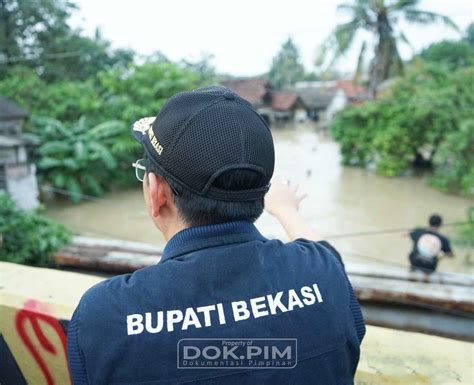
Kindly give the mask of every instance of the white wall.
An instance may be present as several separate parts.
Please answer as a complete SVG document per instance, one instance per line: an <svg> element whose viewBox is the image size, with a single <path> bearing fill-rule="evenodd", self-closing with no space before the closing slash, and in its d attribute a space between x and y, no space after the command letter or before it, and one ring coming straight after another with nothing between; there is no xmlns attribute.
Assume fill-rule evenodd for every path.
<svg viewBox="0 0 474 385"><path fill-rule="evenodd" d="M335 95L331 102L326 110L326 122L329 124L332 120L337 112L341 110L346 106L348 102L347 98L345 94L342 90L338 90Z"/></svg>

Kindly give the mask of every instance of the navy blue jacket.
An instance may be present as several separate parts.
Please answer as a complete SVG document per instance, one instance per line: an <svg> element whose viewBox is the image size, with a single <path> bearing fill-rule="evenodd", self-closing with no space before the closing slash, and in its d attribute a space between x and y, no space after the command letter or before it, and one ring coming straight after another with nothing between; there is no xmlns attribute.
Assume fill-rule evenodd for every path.
<svg viewBox="0 0 474 385"><path fill-rule="evenodd" d="M345 385L352 384L360 353L360 344L365 332L365 327L360 309L337 252L327 243L301 239L288 243L264 238L252 223L243 221L189 228L177 233L167 244L159 264L129 274L118 276L97 284L84 294L71 320L68 335L69 364L74 384L148 385L186 383L211 384L336 384ZM284 351L293 363L287 368L278 367L256 368L246 359L241 368L237 366L244 355L235 356L235 367L189 367L189 365L229 365L230 360L215 360L214 352L201 355L198 360L184 362L184 345L200 344L200 348L218 343L221 349L221 339L228 341L252 340L255 345L280 338L280 354L285 344L293 345ZM278 356L264 360L262 355L257 358L277 366Z"/></svg>

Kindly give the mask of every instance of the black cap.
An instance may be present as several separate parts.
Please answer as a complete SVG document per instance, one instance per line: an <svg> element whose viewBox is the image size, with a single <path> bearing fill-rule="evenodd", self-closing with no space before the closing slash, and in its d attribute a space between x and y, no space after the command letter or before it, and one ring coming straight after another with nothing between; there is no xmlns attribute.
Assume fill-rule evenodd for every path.
<svg viewBox="0 0 474 385"><path fill-rule="evenodd" d="M143 118L133 124L132 131L135 138L143 145L148 158L156 165L165 178L169 178L186 188L199 195L219 200L230 201L245 201L263 198L269 187L274 168L274 149L272 136L268 126L264 120L252 107L249 103L227 88L221 86L203 87L190 92L181 92L168 99L156 118ZM236 169L253 170L261 175L262 184L258 188L236 191L222 190L212 184L223 172Z"/></svg>

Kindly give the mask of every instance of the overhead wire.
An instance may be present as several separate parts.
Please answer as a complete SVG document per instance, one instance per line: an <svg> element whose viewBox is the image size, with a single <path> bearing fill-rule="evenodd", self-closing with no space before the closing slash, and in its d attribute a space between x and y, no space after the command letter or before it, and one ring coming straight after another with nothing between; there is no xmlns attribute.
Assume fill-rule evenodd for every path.
<svg viewBox="0 0 474 385"><path fill-rule="evenodd" d="M74 51L72 52L62 52L56 53L44 54L40 56L32 56L26 57L20 56L0 59L0 64L7 63L14 63L27 61L46 60L54 59L54 60L72 57L76 57L80 56L85 53L78 51Z"/></svg>
<svg viewBox="0 0 474 385"><path fill-rule="evenodd" d="M391 228L389 229L364 231L348 233L334 234L325 236L326 239L331 239L346 238L363 236L372 235L386 234L395 233L400 233L410 231L413 229L411 228ZM468 224L472 222L468 221L459 221L457 222L443 223L443 227L449 227Z"/></svg>

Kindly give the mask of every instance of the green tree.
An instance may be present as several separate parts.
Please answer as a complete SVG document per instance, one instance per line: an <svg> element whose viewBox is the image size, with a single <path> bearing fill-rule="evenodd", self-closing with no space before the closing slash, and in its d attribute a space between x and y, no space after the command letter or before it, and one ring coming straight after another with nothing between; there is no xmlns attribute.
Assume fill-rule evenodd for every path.
<svg viewBox="0 0 474 385"><path fill-rule="evenodd" d="M441 144L434 158L435 172L431 183L436 187L448 192L460 192L466 195L474 195L474 118L461 121L459 130L449 133Z"/></svg>
<svg viewBox="0 0 474 385"><path fill-rule="evenodd" d="M472 23L467 27L466 31L466 35L465 39L467 42L471 47L474 47L474 23Z"/></svg>
<svg viewBox="0 0 474 385"><path fill-rule="evenodd" d="M280 50L272 61L272 65L268 75L270 83L277 89L281 89L289 86L295 83L296 81L304 79L305 72L300 57L299 50L290 37L283 44Z"/></svg>
<svg viewBox="0 0 474 385"><path fill-rule="evenodd" d="M474 190L472 151L472 124L474 105L474 67L462 68L451 72L445 67L417 61L393 87L390 93L381 99L358 106L349 107L338 114L332 124L332 132L335 139L340 142L344 165L372 166L380 173L387 176L396 176L402 174L411 168L416 160L423 159L434 166L434 185L447 191L472 194Z"/></svg>
<svg viewBox="0 0 474 385"><path fill-rule="evenodd" d="M119 66L100 71L94 79L89 78L84 81L68 80L48 83L37 74L34 69L19 66L11 70L6 78L0 81L0 93L12 99L34 115L47 116L58 122L53 123L49 120L38 121L34 119L26 124L27 131L39 137L42 143L62 141L72 149L68 152L61 146L51 145L51 151L62 148L66 153L58 152L53 156L59 159L75 159L73 149L76 141L84 141L106 146L105 157L109 151L116 164L110 167L99 166L93 170L101 170L94 178L101 181L100 190L87 174L90 173L89 158L81 158L77 169L67 168L73 162L59 163L42 163L38 170L40 180L71 191L79 191L77 184L85 188L81 191L96 195L111 185L135 183L134 175L130 170L130 163L141 156L141 146L131 137L129 127L136 120L145 116L156 115L168 97L178 92L194 89L203 82L202 75L171 62L161 60L157 62L148 62L142 65ZM121 122L115 125L113 139L104 137L90 138L85 132L96 126L109 121ZM39 161L47 155L42 145L36 154ZM69 175L66 188L64 178L55 176L56 172Z"/></svg>
<svg viewBox="0 0 474 385"><path fill-rule="evenodd" d="M65 79L84 80L94 76L100 71L115 67L126 68L133 63L135 54L132 50L121 49L115 50L111 48L111 43L103 38L99 29L96 29L94 36L92 38L82 35L81 30L68 30L66 33L59 35L47 43L48 48L48 52L64 52L65 55L56 60L40 55L31 63L46 81L51 82L61 81Z"/></svg>
<svg viewBox="0 0 474 385"><path fill-rule="evenodd" d="M424 61L444 66L449 70L454 70L458 68L473 66L474 64L474 23L471 24L466 30L465 36L461 39L457 41L451 41L445 40L438 42L432 44L426 48L417 56L424 60Z"/></svg>
<svg viewBox="0 0 474 385"><path fill-rule="evenodd" d="M97 124L105 119L102 112L103 102L99 95L99 91L92 79L88 79L84 81L70 80L66 80L52 83L48 83L38 75L34 69L21 66L17 66L10 70L7 75L0 83L0 94L9 98L28 110L31 114L48 116L66 123L76 121L83 115L87 116L89 122Z"/></svg>
<svg viewBox="0 0 474 385"><path fill-rule="evenodd" d="M402 17L409 23L425 25L437 22L441 22L448 26L457 30L456 25L447 17L431 12L418 9L419 0L354 0L350 3L341 4L338 8L349 14L350 20L344 24L339 24L319 49L318 57L316 61L317 65L321 65L326 61L328 53L332 52L332 59L328 62L333 63L350 49L355 41L359 31L363 30L370 33L376 42L369 69L369 87L371 95L375 97L377 88L380 83L392 76L401 74L403 70L403 65L398 48L399 42L409 43L403 31L397 29L397 22ZM359 54L357 74L363 65L367 50L367 41L363 41Z"/></svg>
<svg viewBox="0 0 474 385"><path fill-rule="evenodd" d="M126 124L126 128L115 139L111 150L118 160L118 167L113 173L115 182L122 183L135 183L134 177L130 170L130 159L134 160L142 156L141 146L131 137L129 128L133 122L142 117L156 115L168 97L178 92L194 89L200 82L200 76L194 72L187 70L176 64L162 60L158 62L148 62L142 65L135 65L127 69L115 69L99 73L98 78L103 103L102 112L103 119L118 119Z"/></svg>
<svg viewBox="0 0 474 385"><path fill-rule="evenodd" d="M113 50L109 42L102 38L99 29L93 38L83 36L82 31L73 29L68 25L69 19L76 8L69 0L0 0L0 79L4 78L12 68L19 64L34 68L41 77L49 82L67 79L76 79L83 80L95 74L100 70L116 66L127 66L133 61L134 53L129 50Z"/></svg>
<svg viewBox="0 0 474 385"><path fill-rule="evenodd" d="M157 114L166 99L175 93L195 88L199 83L199 76L194 72L184 69L174 63L161 61L157 63L150 62L142 65L134 65L127 69L115 69L108 71L103 71L98 74L98 81L101 94L105 104L104 111L107 117L114 117L130 124L137 119L146 116Z"/></svg>
<svg viewBox="0 0 474 385"><path fill-rule="evenodd" d="M69 30L67 23L68 19L75 7L72 2L65 0L38 0L34 1L26 0L0 0L0 78L5 75L7 69L17 63L25 60L48 52L48 44L59 36L67 34Z"/></svg>
<svg viewBox="0 0 474 385"><path fill-rule="evenodd" d="M445 66L450 70L454 70L461 67L465 67L474 65L474 47L472 47L465 41L443 41L432 44L421 52L420 56L424 61L440 64Z"/></svg>

